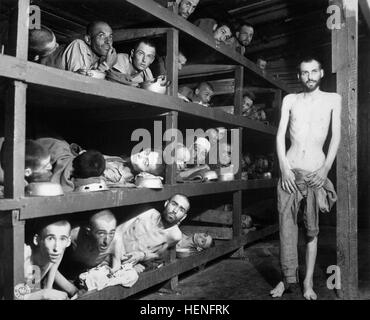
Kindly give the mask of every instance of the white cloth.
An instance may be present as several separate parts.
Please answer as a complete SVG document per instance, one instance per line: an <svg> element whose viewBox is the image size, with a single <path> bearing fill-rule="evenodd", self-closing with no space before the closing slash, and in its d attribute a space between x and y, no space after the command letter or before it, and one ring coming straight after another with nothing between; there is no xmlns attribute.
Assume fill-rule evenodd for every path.
<svg viewBox="0 0 370 320"><path fill-rule="evenodd" d="M95 290L95 289L99 291L107 287L117 285L121 285L125 287L132 287L137 281L139 277L138 274L131 263L127 263L122 265L120 269L113 274L112 275L109 267L105 265L91 269L88 271L80 274L79 278L81 282L86 288L88 291Z"/></svg>

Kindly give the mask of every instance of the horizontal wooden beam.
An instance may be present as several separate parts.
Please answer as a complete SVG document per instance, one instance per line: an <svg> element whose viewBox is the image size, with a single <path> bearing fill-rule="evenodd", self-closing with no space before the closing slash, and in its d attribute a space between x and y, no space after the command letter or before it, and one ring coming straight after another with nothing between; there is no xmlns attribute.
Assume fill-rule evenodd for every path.
<svg viewBox="0 0 370 320"><path fill-rule="evenodd" d="M36 89L48 90L48 99L53 98L53 103L48 106L51 108L58 106L70 109L73 101L78 101L78 108L83 109L88 108L99 101L97 108L101 110L103 114L107 115L107 109L111 107L117 110L123 110L134 105L150 106L151 108L160 110L177 111L181 113L207 119L235 127L243 127L269 134L276 134L276 128L248 119L228 114L220 110L204 107L198 104L192 103L187 103L176 97L158 94L148 91L107 81L91 78L67 71L57 69L22 60L6 55L0 55L0 76L27 82L31 93ZM94 115L99 119L97 110Z"/></svg>
<svg viewBox="0 0 370 320"><path fill-rule="evenodd" d="M179 77L180 79L192 77L199 77L220 74L234 72L236 66L232 65L221 65L197 64L194 64L190 65L185 65L179 73Z"/></svg>
<svg viewBox="0 0 370 320"><path fill-rule="evenodd" d="M134 40L147 37L151 37L162 36L166 34L170 28L137 28L135 29L121 29L113 30L113 34L114 40L115 43L130 40Z"/></svg>
<svg viewBox="0 0 370 320"><path fill-rule="evenodd" d="M181 193L190 197L230 192L238 190L245 190L262 189L275 187L277 183L275 178L270 180L250 180L244 181L238 180L227 182L192 183L169 185L165 185L163 189L159 190L128 188L115 188L105 191L86 193L68 193L63 196L49 197L27 197L16 199L4 199L0 200L0 211L8 211L14 209L21 209L20 219L27 219L78 212L125 206L166 200L176 193Z"/></svg>
<svg viewBox="0 0 370 320"><path fill-rule="evenodd" d="M192 221L199 222L216 223L226 225L232 225L232 211L210 209L203 212L196 216L192 217L188 221L188 222Z"/></svg>
<svg viewBox="0 0 370 320"><path fill-rule="evenodd" d="M130 288L125 288L121 286L115 286L106 288L100 291L90 291L78 299L81 300L113 300L124 299L148 288L161 283L175 276L183 273L205 264L208 262L231 253L244 246L264 238L269 235L276 233L278 230L278 225L271 225L260 230L251 232L236 239L228 241L222 241L214 247L195 254L187 258L177 259L173 262L159 269L142 273L139 276L139 280Z"/></svg>
<svg viewBox="0 0 370 320"><path fill-rule="evenodd" d="M208 233L213 239L228 240L232 239L233 235L233 231L232 227L207 226L193 225L183 225L182 224L181 229L185 234L204 233Z"/></svg>
<svg viewBox="0 0 370 320"><path fill-rule="evenodd" d="M282 82L276 80L270 75L261 71L256 64L229 47L225 45L217 45L212 36L208 34L188 21L180 17L169 10L152 1L142 0L127 0L125 1L149 13L155 17L178 29L186 34L208 46L239 64L247 68L251 72L257 75L262 79L264 79L270 84L283 90L284 91L289 92L289 88Z"/></svg>

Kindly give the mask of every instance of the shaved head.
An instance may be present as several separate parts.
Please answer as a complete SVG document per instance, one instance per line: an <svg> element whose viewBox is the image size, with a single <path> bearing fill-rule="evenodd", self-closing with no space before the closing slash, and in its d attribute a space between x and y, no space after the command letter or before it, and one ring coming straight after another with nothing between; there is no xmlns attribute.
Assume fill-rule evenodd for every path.
<svg viewBox="0 0 370 320"><path fill-rule="evenodd" d="M92 215L89 220L89 224L93 227L99 224L99 222L103 221L107 223L109 223L113 221L116 221L116 219L112 212L109 210L102 210Z"/></svg>

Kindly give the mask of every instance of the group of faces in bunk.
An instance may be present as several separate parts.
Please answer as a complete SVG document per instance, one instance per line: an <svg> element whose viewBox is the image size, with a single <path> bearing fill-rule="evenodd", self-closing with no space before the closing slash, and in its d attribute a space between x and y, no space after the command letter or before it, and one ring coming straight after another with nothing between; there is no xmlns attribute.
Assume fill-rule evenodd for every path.
<svg viewBox="0 0 370 320"><path fill-rule="evenodd" d="M135 285L141 272L161 267L168 256L168 248L175 247L179 258L185 257L213 246L215 242L210 235L202 232L185 234L180 230L179 225L185 219L190 208L189 198L182 194L174 194L159 208L139 205L132 214L133 218L122 222L112 210L99 210L90 212L80 221L48 218L27 224L24 265L26 283L37 283L21 298L28 299L75 299L85 292L118 284L128 287ZM139 188L162 189L166 162L165 150L157 150L149 147L139 152L123 155L106 155L94 149L87 149L76 143L59 138L47 137L26 140L24 182L26 196L56 196L71 192L103 192L112 188ZM113 45L114 32L108 23L103 21L93 21L88 24L84 36L66 44L59 44L52 29L44 25L29 32L29 60L43 65L76 73L81 75L164 94L168 86L165 56L158 56L155 43L146 38L138 40L127 53L117 53ZM217 181L229 181L235 178L235 170L232 160L233 149L225 127L207 128L206 135L197 137L188 145L179 142L168 152L174 154L177 183L197 183ZM247 24L240 25L233 34L232 27L226 23L219 23L211 18L201 18L193 23L205 32L211 34L216 44L230 46L243 56L254 35L253 27ZM271 178L274 156L245 154L242 159L242 179ZM210 82L202 82L193 87L179 86L178 98L209 108L214 89ZM243 98L242 115L254 120L266 121L264 110L254 106L254 93L248 93ZM188 19L197 7L199 0L177 0L177 11L180 18ZM0 137L0 197L4 196L4 176L6 140ZM180 71L187 62L187 57L179 50L177 65ZM253 224L247 215L242 221L249 229Z"/></svg>

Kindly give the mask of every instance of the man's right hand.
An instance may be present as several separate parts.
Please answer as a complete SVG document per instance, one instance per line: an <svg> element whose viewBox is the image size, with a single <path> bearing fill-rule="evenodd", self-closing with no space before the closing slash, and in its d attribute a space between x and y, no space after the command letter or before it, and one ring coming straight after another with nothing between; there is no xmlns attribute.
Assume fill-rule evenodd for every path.
<svg viewBox="0 0 370 320"><path fill-rule="evenodd" d="M106 74L106 79L110 80L123 84L133 86L137 86L137 84L132 82L131 79L131 77L125 74L118 72L119 71L108 70Z"/></svg>
<svg viewBox="0 0 370 320"><path fill-rule="evenodd" d="M295 176L292 170L290 169L284 169L286 170L282 170L281 175L282 173L281 181L282 189L287 192L289 193L293 193L298 190L295 181Z"/></svg>
<svg viewBox="0 0 370 320"><path fill-rule="evenodd" d="M116 64L117 60L117 55L116 51L112 46L111 48L108 52L106 57L105 58L105 63L109 66L107 67L111 68Z"/></svg>
<svg viewBox="0 0 370 320"><path fill-rule="evenodd" d="M68 300L68 294L65 292L53 289L43 289L43 300Z"/></svg>

